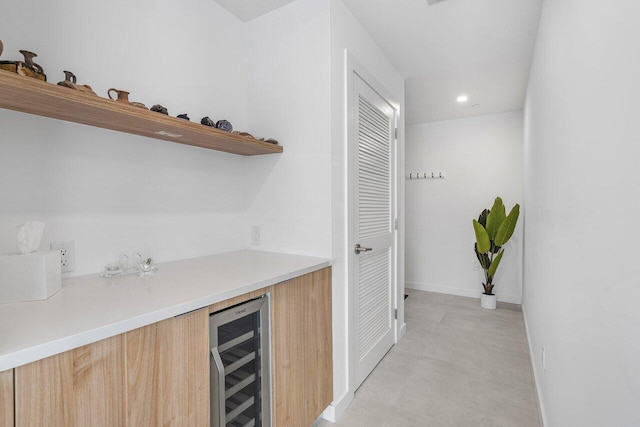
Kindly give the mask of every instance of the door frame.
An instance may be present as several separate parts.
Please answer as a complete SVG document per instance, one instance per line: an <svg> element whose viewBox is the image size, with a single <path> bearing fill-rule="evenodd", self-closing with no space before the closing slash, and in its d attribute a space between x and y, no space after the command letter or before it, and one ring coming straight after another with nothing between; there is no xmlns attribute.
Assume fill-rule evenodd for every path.
<svg viewBox="0 0 640 427"><path fill-rule="evenodd" d="M400 129L401 114L400 105L393 95L369 72L351 52L345 49L345 103L346 119L345 140L347 144L347 189L346 194L347 216L347 245L346 252L347 256L348 298L348 312L347 319L349 342L348 346L349 358L349 391L354 394L356 388L355 367L357 359L355 320L356 311L355 288L357 282L355 276L355 254L353 248L355 244L355 214L352 200L355 195L355 172L353 167L356 151L354 145L358 140L355 116L356 108L353 101L355 92L354 78L356 74L396 110L396 128ZM398 342L405 330L403 303L399 301L399 283L404 283L399 278L399 274L405 270L399 266L399 260L403 259L399 253L399 232L404 228L401 220L399 226L393 228L393 251L392 304L398 315L393 321L394 337L394 342ZM400 221L399 198L401 191L401 182L400 177L404 175L403 162L399 156L404 154L404 150L399 149L400 136L398 131L393 145L395 177L393 176L392 217Z"/></svg>

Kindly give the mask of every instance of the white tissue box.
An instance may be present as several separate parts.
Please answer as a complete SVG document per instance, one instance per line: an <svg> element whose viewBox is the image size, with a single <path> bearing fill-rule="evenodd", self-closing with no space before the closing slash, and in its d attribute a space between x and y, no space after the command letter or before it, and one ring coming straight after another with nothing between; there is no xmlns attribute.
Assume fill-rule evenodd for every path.
<svg viewBox="0 0 640 427"><path fill-rule="evenodd" d="M11 303L47 299L61 289L61 255L59 250L53 250L26 254L0 254L0 303Z"/></svg>

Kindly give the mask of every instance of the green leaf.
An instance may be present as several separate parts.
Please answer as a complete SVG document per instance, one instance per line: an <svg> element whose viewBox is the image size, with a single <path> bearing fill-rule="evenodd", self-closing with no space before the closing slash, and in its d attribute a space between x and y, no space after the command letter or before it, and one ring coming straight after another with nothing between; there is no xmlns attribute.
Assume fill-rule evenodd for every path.
<svg viewBox="0 0 640 427"><path fill-rule="evenodd" d="M485 209L484 209L480 215L478 219L478 221L482 226L486 228L486 223L487 217L490 212L489 210Z"/></svg>
<svg viewBox="0 0 640 427"><path fill-rule="evenodd" d="M505 207L501 198L500 197L496 197L494 204L489 213L487 217L486 224L486 229L489 236L490 240L494 240L498 229L506 217L505 211Z"/></svg>
<svg viewBox="0 0 640 427"><path fill-rule="evenodd" d="M491 264L491 262L488 254L486 253L479 253L477 249L477 243L474 243L474 251L477 257L480 264L484 270L487 270Z"/></svg>
<svg viewBox="0 0 640 427"><path fill-rule="evenodd" d="M489 276L490 276L492 280L493 278L504 253L504 250L501 250L498 254L494 259L489 268L488 271Z"/></svg>
<svg viewBox="0 0 640 427"><path fill-rule="evenodd" d="M517 222L519 215L519 211L520 207L517 203L512 209L509 214L500 226L496 234L495 241L496 245L502 246L510 239L514 232Z"/></svg>
<svg viewBox="0 0 640 427"><path fill-rule="evenodd" d="M490 247L490 240L486 230L478 221L474 219L473 221L473 225L476 237L477 249L478 253L484 253L489 251Z"/></svg>

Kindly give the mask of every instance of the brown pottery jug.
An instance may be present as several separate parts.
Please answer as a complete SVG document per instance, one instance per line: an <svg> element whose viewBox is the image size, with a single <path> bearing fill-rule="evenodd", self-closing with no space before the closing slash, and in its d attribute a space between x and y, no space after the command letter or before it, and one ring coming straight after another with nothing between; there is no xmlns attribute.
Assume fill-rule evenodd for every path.
<svg viewBox="0 0 640 427"><path fill-rule="evenodd" d="M129 98L128 100L129 93L128 91L120 90L112 88L108 90L108 95L111 100L115 100L120 102L129 103ZM117 93L117 98L113 98L111 94L113 92Z"/></svg>

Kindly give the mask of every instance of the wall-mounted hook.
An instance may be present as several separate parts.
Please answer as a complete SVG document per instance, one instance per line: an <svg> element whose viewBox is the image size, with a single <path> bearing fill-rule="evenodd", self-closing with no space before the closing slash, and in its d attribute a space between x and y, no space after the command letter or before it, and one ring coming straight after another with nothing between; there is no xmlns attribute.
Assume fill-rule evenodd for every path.
<svg viewBox="0 0 640 427"><path fill-rule="evenodd" d="M442 172L438 172L438 175L434 174L436 173L432 171L430 177L427 172L416 172L414 177L414 173L409 173L409 174L406 179L412 180L433 179L445 179L445 177Z"/></svg>

